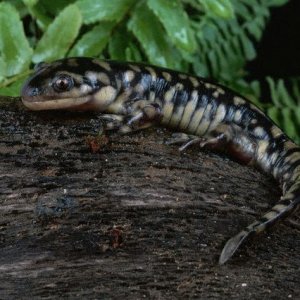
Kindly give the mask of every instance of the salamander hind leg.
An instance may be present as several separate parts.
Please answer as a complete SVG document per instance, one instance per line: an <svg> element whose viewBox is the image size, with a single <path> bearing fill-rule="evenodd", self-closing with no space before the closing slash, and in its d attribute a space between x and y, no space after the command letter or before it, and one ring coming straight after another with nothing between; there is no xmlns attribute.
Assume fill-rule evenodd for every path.
<svg viewBox="0 0 300 300"><path fill-rule="evenodd" d="M201 148L205 147L211 150L220 150L224 148L232 139L232 129L230 125L222 124L221 126L221 124L218 126L213 130L203 136L199 136L187 135L186 134L187 138L185 142L179 149L179 151L183 151L187 149L189 147L193 145L198 144Z"/></svg>
<svg viewBox="0 0 300 300"><path fill-rule="evenodd" d="M176 134L175 138L171 138L170 141L167 141L168 144L176 144L178 143L183 144L179 149L179 151L184 151L190 146L198 144L201 148L205 148L213 151L220 152L225 152L229 154L233 159L243 164L248 164L252 162L254 157L256 146L254 142L240 130L232 125L228 124L221 124L213 130L203 136L196 136L188 134Z"/></svg>
<svg viewBox="0 0 300 300"><path fill-rule="evenodd" d="M175 132L177 133L173 133L170 138L168 138L165 142L165 144L170 145L178 145L185 144L191 141L192 140L197 139L198 137L184 133L180 132Z"/></svg>
<svg viewBox="0 0 300 300"><path fill-rule="evenodd" d="M249 165L254 162L256 149L257 147L256 143L251 137L244 133L241 129L234 125L230 124L221 124L205 136L207 137L204 141L200 141L200 146L208 149L214 151L220 151L224 152L230 156L233 160L237 161L241 164Z"/></svg>

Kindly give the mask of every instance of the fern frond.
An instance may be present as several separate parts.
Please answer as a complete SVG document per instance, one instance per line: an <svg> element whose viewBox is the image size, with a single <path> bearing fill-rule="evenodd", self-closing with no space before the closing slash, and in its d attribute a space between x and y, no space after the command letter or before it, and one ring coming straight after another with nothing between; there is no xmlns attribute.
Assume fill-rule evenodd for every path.
<svg viewBox="0 0 300 300"><path fill-rule="evenodd" d="M263 33L267 21L270 15L270 7L278 4L279 0L275 1L255 0L231 0L235 11L235 15L232 19L216 18L206 11L204 15L193 23L197 32L197 37L200 50L195 56L194 71L201 76L217 78L217 79L226 83L231 82L245 75L244 67L247 61L252 60L256 57L256 51L254 45L254 41L259 41Z"/></svg>
<svg viewBox="0 0 300 300"><path fill-rule="evenodd" d="M281 79L275 80L268 76L266 79L268 83L270 91L271 98L274 105L266 109L268 114L288 135L290 137L298 143L300 143L300 78L290 78L289 80L285 80Z"/></svg>

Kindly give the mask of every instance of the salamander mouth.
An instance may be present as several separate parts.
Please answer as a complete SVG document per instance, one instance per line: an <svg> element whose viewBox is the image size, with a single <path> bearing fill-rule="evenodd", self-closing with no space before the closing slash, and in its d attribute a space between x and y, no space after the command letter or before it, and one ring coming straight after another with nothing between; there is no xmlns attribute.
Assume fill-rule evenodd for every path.
<svg viewBox="0 0 300 300"><path fill-rule="evenodd" d="M40 110L85 110L87 106L91 100L91 95L81 95L81 97L78 97L70 95L66 95L48 94L42 90L36 87L33 87L29 84L25 84L21 92L21 96L23 104L29 109L37 111Z"/></svg>
<svg viewBox="0 0 300 300"><path fill-rule="evenodd" d="M23 103L28 109L37 111L40 110L84 110L88 109L89 103L92 97L88 96L77 98L71 98L53 99L49 100L43 99L39 99L39 97L30 97L22 96L22 101Z"/></svg>

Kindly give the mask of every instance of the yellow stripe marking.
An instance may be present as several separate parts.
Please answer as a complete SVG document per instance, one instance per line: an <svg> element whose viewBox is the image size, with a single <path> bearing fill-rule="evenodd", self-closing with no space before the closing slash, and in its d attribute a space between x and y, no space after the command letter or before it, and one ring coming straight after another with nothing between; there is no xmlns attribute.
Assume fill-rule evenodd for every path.
<svg viewBox="0 0 300 300"><path fill-rule="evenodd" d="M128 82L129 83L134 79L135 75L135 73L133 71L129 70L125 72L124 75L124 80Z"/></svg>
<svg viewBox="0 0 300 300"><path fill-rule="evenodd" d="M246 102L244 99L238 96L234 96L233 99L234 104L237 106L245 104Z"/></svg>
<svg viewBox="0 0 300 300"><path fill-rule="evenodd" d="M145 88L144 85L143 85L139 83L134 87L134 91L138 93L143 94L145 92Z"/></svg>
<svg viewBox="0 0 300 300"><path fill-rule="evenodd" d="M114 101L117 94L116 90L111 86L104 86L106 87L102 87L94 96L95 101L100 108L104 108L111 104Z"/></svg>
<svg viewBox="0 0 300 300"><path fill-rule="evenodd" d="M276 205L272 208L280 212L284 211L286 209L286 205L280 204L278 204Z"/></svg>
<svg viewBox="0 0 300 300"><path fill-rule="evenodd" d="M157 79L157 75L155 71L152 67L145 67L146 70L149 71L149 72L151 76L153 81Z"/></svg>
<svg viewBox="0 0 300 300"><path fill-rule="evenodd" d="M178 74L179 78L184 80L187 79L188 76L185 74L179 74L179 76Z"/></svg>
<svg viewBox="0 0 300 300"><path fill-rule="evenodd" d="M170 73L166 72L162 72L163 77L168 81L170 82L172 79L172 77Z"/></svg>
<svg viewBox="0 0 300 300"><path fill-rule="evenodd" d="M270 220L274 218L278 215L278 213L273 211L271 211L267 213L262 217L269 219L267 220Z"/></svg>
<svg viewBox="0 0 300 300"><path fill-rule="evenodd" d="M276 126L274 124L271 128L271 133L274 138L275 138L279 136L283 133L282 130L281 130Z"/></svg>
<svg viewBox="0 0 300 300"><path fill-rule="evenodd" d="M111 84L110 83L110 80L107 74L106 74L102 72L98 73L97 76L98 80L107 85Z"/></svg>
<svg viewBox="0 0 300 300"><path fill-rule="evenodd" d="M175 90L176 91L174 87L172 87L164 94L164 98L165 102L170 102L173 98L175 94Z"/></svg>
<svg viewBox="0 0 300 300"><path fill-rule="evenodd" d="M173 110L174 106L172 102L167 102L163 107L162 113L163 115L162 123L164 124L168 124L169 121L172 115Z"/></svg>
<svg viewBox="0 0 300 300"><path fill-rule="evenodd" d="M92 62L98 65L99 65L106 70L109 71L111 70L111 68L109 64L109 63L102 61L100 61L96 59L95 58Z"/></svg>
<svg viewBox="0 0 300 300"><path fill-rule="evenodd" d="M262 140L258 142L257 153L257 159L259 160L264 158L266 154L266 151L269 145L269 142L264 140Z"/></svg>
<svg viewBox="0 0 300 300"><path fill-rule="evenodd" d="M221 104L217 108L215 116L211 122L210 127L210 131L215 129L223 120L226 114L226 109L225 105Z"/></svg>
<svg viewBox="0 0 300 300"><path fill-rule="evenodd" d="M129 64L129 67L133 70L137 72L141 72L141 70L139 66L131 64Z"/></svg>
<svg viewBox="0 0 300 300"><path fill-rule="evenodd" d="M179 127L180 129L184 129L188 126L191 121L191 117L193 114L196 108L198 101L198 92L195 90L194 90L191 95L191 97L185 107L184 111Z"/></svg>
<svg viewBox="0 0 300 300"><path fill-rule="evenodd" d="M253 134L254 132L254 136L255 134L257 138L263 138L265 137L267 133L266 132L262 127L259 126L255 128Z"/></svg>
<svg viewBox="0 0 300 300"><path fill-rule="evenodd" d="M194 114L190 122L189 127L188 127L191 134L195 133L203 116L205 108L201 107L203 108L198 108Z"/></svg>
<svg viewBox="0 0 300 300"><path fill-rule="evenodd" d="M240 110L236 110L234 116L234 120L236 123L240 123L240 122L242 118L242 114Z"/></svg>
<svg viewBox="0 0 300 300"><path fill-rule="evenodd" d="M182 119L182 115L184 110L184 106L182 104L181 106L176 108L176 112L174 112L172 116L169 124L174 127L178 125L178 124Z"/></svg>
<svg viewBox="0 0 300 300"><path fill-rule="evenodd" d="M175 87L177 91L178 90L183 90L184 87L182 83L176 83Z"/></svg>
<svg viewBox="0 0 300 300"><path fill-rule="evenodd" d="M195 88L199 86L199 80L195 77L190 76L189 79L193 85L194 87Z"/></svg>
<svg viewBox="0 0 300 300"><path fill-rule="evenodd" d="M206 109L205 109L203 117L196 131L196 135L201 136L206 132L209 127L210 123L211 123L210 118L210 113L212 108L212 104L208 103L210 104L207 104Z"/></svg>

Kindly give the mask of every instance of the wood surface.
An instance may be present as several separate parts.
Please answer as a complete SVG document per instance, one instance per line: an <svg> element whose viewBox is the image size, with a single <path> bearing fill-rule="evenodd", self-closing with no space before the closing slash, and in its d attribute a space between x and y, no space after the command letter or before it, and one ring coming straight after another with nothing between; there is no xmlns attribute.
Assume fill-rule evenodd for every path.
<svg viewBox="0 0 300 300"><path fill-rule="evenodd" d="M189 299L300 299L300 260L299 217L295 215L252 240L238 252L228 264L219 267L217 260L226 241L273 205L279 198L281 192L278 185L273 179L252 167L242 166L224 156L201 150L196 145L181 154L177 146L164 144L171 132L161 129L151 129L126 136L112 135L106 137L97 135L101 130L101 122L96 114L55 112L28 112L14 99L1 99L0 114L0 299L62 299Z"/></svg>

